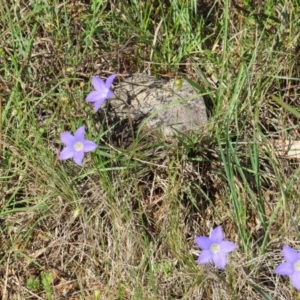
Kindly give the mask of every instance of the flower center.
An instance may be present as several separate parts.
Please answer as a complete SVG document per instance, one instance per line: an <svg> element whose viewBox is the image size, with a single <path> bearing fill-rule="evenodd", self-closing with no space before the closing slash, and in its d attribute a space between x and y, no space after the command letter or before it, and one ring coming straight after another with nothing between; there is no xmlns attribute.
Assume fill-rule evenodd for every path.
<svg viewBox="0 0 300 300"><path fill-rule="evenodd" d="M109 91L109 89L107 88L103 88L100 93L101 95L101 97L106 98Z"/></svg>
<svg viewBox="0 0 300 300"><path fill-rule="evenodd" d="M295 271L300 271L300 260L297 260L293 265Z"/></svg>
<svg viewBox="0 0 300 300"><path fill-rule="evenodd" d="M213 244L210 246L210 250L213 254L217 254L216 253L220 252L220 245L218 244Z"/></svg>
<svg viewBox="0 0 300 300"><path fill-rule="evenodd" d="M79 141L78 141L74 143L73 147L75 150L76 151L82 151L83 149L83 143Z"/></svg>

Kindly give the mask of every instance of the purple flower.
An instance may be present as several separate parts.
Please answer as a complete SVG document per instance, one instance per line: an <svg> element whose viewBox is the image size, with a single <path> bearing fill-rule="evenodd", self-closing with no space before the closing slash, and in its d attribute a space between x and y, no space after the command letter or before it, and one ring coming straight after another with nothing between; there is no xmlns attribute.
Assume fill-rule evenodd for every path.
<svg viewBox="0 0 300 300"><path fill-rule="evenodd" d="M110 88L114 80L117 75L113 74L107 78L106 82L104 84L104 81L100 78L96 76L93 76L92 80L92 84L94 88L94 91L90 92L87 96L86 101L90 102L94 102L94 107L95 113L99 109L106 99L108 99L114 97L114 95Z"/></svg>
<svg viewBox="0 0 300 300"><path fill-rule="evenodd" d="M74 137L71 133L67 132L62 132L61 134L61 138L62 142L67 146L61 151L59 159L61 160L65 160L70 158L74 158L75 163L81 166L84 155L85 152L89 152L94 150L97 146L93 141L85 140L84 136L85 134L85 126L80 126L76 131L74 135Z"/></svg>
<svg viewBox="0 0 300 300"><path fill-rule="evenodd" d="M196 244L203 250L199 256L198 261L197 259L198 264L204 264L213 261L217 267L224 270L226 263L226 255L236 249L236 245L229 241L224 241L224 235L221 226L217 226L211 233L210 237L201 236L195 238Z"/></svg>
<svg viewBox="0 0 300 300"><path fill-rule="evenodd" d="M300 253L294 250L288 246L283 246L283 255L286 261L281 264L275 269L275 273L281 275L289 275L293 285L299 292L300 290Z"/></svg>

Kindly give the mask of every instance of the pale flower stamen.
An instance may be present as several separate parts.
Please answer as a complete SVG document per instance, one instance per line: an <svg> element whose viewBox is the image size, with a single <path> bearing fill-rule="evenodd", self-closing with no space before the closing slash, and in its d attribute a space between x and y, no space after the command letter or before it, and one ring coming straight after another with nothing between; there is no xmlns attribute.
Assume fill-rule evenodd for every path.
<svg viewBox="0 0 300 300"><path fill-rule="evenodd" d="M293 265L295 271L300 271L300 260L297 260Z"/></svg>
<svg viewBox="0 0 300 300"><path fill-rule="evenodd" d="M210 247L211 252L215 254L219 252L220 252L220 245L219 244L215 244L213 243Z"/></svg>
<svg viewBox="0 0 300 300"><path fill-rule="evenodd" d="M74 144L73 148L74 146L75 151L82 151L84 146L82 142L78 141Z"/></svg>

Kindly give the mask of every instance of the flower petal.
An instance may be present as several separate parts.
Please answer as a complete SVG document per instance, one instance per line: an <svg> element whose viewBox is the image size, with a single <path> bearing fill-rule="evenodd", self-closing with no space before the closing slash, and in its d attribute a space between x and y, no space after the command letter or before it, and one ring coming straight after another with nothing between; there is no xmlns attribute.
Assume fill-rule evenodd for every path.
<svg viewBox="0 0 300 300"><path fill-rule="evenodd" d="M87 95L86 100L88 102L95 102L100 101L98 100L102 98L102 94L97 91L93 91L91 92Z"/></svg>
<svg viewBox="0 0 300 300"><path fill-rule="evenodd" d="M290 275L294 273L295 272L294 269L293 264L290 262L285 262L277 266L274 272L277 274L282 275Z"/></svg>
<svg viewBox="0 0 300 300"><path fill-rule="evenodd" d="M117 75L118 74L114 74L110 75L107 79L105 84L108 89L110 89L111 86L114 80Z"/></svg>
<svg viewBox="0 0 300 300"><path fill-rule="evenodd" d="M220 269L224 269L226 264L226 258L225 254L224 254L220 252L214 255L213 256L213 260L216 266L220 268Z"/></svg>
<svg viewBox="0 0 300 300"><path fill-rule="evenodd" d="M294 287L299 291L300 291L300 272L296 272L291 275L291 280Z"/></svg>
<svg viewBox="0 0 300 300"><path fill-rule="evenodd" d="M62 132L60 136L63 143L68 146L72 146L75 140L74 136L69 132Z"/></svg>
<svg viewBox="0 0 300 300"><path fill-rule="evenodd" d="M290 247L285 245L284 247L283 245L283 253L285 260L289 262L293 262L297 260L298 258L298 252L293 249Z"/></svg>
<svg viewBox="0 0 300 300"><path fill-rule="evenodd" d="M211 261L213 257L213 254L208 250L203 250L199 256L197 262L199 264L203 264L207 263Z"/></svg>
<svg viewBox="0 0 300 300"><path fill-rule="evenodd" d="M85 128L85 126L82 126L78 128L74 134L74 136L77 142L78 141L84 142Z"/></svg>
<svg viewBox="0 0 300 300"><path fill-rule="evenodd" d="M203 236L198 236L200 237L195 237L195 242L198 246L199 247L204 250L208 250L210 247L212 243L212 240L211 242L210 238Z"/></svg>
<svg viewBox="0 0 300 300"><path fill-rule="evenodd" d="M61 160L65 160L73 157L74 153L74 151L73 147L70 147L68 146L64 148L60 153L59 159Z"/></svg>
<svg viewBox="0 0 300 300"><path fill-rule="evenodd" d="M108 99L114 97L114 93L110 90L109 90L106 95L106 99Z"/></svg>
<svg viewBox="0 0 300 300"><path fill-rule="evenodd" d="M97 76L93 76L92 79L92 84L94 88L96 91L101 90L106 88L104 81L99 77Z"/></svg>
<svg viewBox="0 0 300 300"><path fill-rule="evenodd" d="M74 154L73 158L76 164L80 166L82 166L82 162L84 157L84 152L82 151L77 151L79 152L74 152Z"/></svg>
<svg viewBox="0 0 300 300"><path fill-rule="evenodd" d="M224 236L221 226L217 226L212 232L210 236L210 239L215 243L219 243L223 240Z"/></svg>
<svg viewBox="0 0 300 300"><path fill-rule="evenodd" d="M95 102L94 106L94 110L96 113L103 104L106 99L102 98L102 99L96 102Z"/></svg>
<svg viewBox="0 0 300 300"><path fill-rule="evenodd" d="M97 148L97 144L92 141L85 140L83 144L84 144L83 152L84 150L84 152L88 152L92 151Z"/></svg>
<svg viewBox="0 0 300 300"><path fill-rule="evenodd" d="M235 250L236 249L236 245L232 242L228 241L222 241L220 244L220 251L225 254L229 253Z"/></svg>

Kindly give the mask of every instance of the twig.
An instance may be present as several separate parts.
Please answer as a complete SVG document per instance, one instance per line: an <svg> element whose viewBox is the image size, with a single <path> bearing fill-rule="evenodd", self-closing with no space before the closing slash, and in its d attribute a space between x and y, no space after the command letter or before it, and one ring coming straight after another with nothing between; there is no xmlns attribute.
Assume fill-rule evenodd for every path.
<svg viewBox="0 0 300 300"><path fill-rule="evenodd" d="M155 30L153 42L150 54L150 61L152 61L152 57L153 57L154 50L153 50L156 44L157 40L158 33L164 19L162 18L159 23L156 29Z"/></svg>

